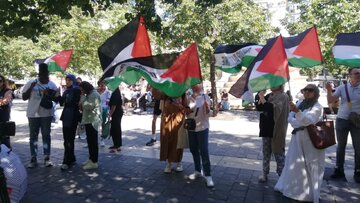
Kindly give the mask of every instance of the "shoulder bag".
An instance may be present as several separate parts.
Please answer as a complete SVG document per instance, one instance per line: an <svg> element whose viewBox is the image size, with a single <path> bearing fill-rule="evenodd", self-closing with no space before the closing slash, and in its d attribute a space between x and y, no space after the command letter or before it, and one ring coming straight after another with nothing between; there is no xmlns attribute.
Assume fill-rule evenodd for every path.
<svg viewBox="0 0 360 203"><path fill-rule="evenodd" d="M196 122L194 118L186 118L184 122L184 128L188 130L195 130L196 126ZM198 107L196 110L195 117L197 116L199 109Z"/></svg>
<svg viewBox="0 0 360 203"><path fill-rule="evenodd" d="M324 149L331 146L336 144L334 126L334 121L330 120L327 120L326 116L324 114L322 122L320 121L314 125L315 124L312 124L306 127L311 141L315 148L320 149Z"/></svg>
<svg viewBox="0 0 360 203"><path fill-rule="evenodd" d="M357 128L360 128L360 114L359 114L355 112L350 112L348 120ZM345 84L345 90L348 103L350 110L351 108L352 107L350 98L348 90L347 84Z"/></svg>

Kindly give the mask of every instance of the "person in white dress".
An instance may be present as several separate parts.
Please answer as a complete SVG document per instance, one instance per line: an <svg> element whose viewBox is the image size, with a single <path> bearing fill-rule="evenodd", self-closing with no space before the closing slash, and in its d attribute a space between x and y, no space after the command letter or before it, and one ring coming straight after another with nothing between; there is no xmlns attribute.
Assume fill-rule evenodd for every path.
<svg viewBox="0 0 360 203"><path fill-rule="evenodd" d="M288 120L292 127L294 128L286 156L285 166L279 179L275 186L275 190L279 191L286 197L300 201L308 201L316 203L319 202L320 196L320 186L321 188L324 173L325 161L325 149L319 150L314 147L305 126L316 123L321 120L323 107L318 103L319 94L319 90L317 86L309 83L302 91L305 100L300 101L296 104L290 102L290 108L291 112L289 114Z"/></svg>

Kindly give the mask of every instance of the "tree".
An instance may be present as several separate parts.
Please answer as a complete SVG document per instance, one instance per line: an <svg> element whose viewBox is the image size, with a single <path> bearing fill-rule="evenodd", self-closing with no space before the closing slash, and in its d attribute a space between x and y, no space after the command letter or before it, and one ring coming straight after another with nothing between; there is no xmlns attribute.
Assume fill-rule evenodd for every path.
<svg viewBox="0 0 360 203"><path fill-rule="evenodd" d="M212 74L211 78L215 79L214 75L216 71L210 71L211 57L214 50L220 43L231 44L237 44L250 42L259 43L265 43L267 39L274 36L276 31L266 20L268 14L263 12L263 10L251 1L232 0L224 1L220 3L216 3L206 6L202 4L197 4L190 0L183 0L180 4L175 7L167 3L161 7L164 12L162 17L163 21L161 38L157 38L155 50L158 52L166 51L163 49L172 50L176 50L183 49L193 42L197 43L200 56L201 64L203 75L206 79ZM212 80L212 94L216 96L215 82Z"/></svg>
<svg viewBox="0 0 360 203"><path fill-rule="evenodd" d="M313 0L308 3L303 1L293 1L298 2L301 10L301 15L299 20L295 22L285 22L288 29L291 34L295 34L303 31L311 26L316 25L318 31L321 47L325 62L324 67L330 71L332 75L336 76L339 75L346 75L346 67L335 64L332 53L332 47L335 43L337 34L342 33L348 33L360 31L360 23L359 19L360 7L358 0Z"/></svg>
<svg viewBox="0 0 360 203"><path fill-rule="evenodd" d="M85 15L94 16L96 9L106 9L114 2L121 3L125 3L127 0L91 0L93 1L85 0L73 0L69 1L47 0L29 0L25 1L21 0L13 0L11 1L1 1L0 8L0 33L10 37L21 36L25 36L26 38L30 38L36 41L38 36L43 33L49 33L51 27L48 26L48 22L52 20L48 16L57 16L63 19L69 19L73 16L69 12L74 5L81 9L81 13Z"/></svg>
<svg viewBox="0 0 360 203"><path fill-rule="evenodd" d="M161 20L157 15L155 9L155 3L157 0L71 0L66 1L52 0L15 0L7 1L3 0L0 4L0 34L12 37L23 36L31 39L36 42L41 34L48 34L52 28L48 26L51 19L49 16L56 16L62 19L71 19L73 15L69 12L73 6L80 8L80 13L84 15L92 17L96 15L96 11L101 10L105 10L115 3L130 5L134 8L135 12L128 12L125 19L130 20L139 13L143 15L149 24L149 29L158 32L161 30ZM220 2L222 0L198 0L196 4L207 6ZM158 0L160 3L170 3L175 6L182 0Z"/></svg>

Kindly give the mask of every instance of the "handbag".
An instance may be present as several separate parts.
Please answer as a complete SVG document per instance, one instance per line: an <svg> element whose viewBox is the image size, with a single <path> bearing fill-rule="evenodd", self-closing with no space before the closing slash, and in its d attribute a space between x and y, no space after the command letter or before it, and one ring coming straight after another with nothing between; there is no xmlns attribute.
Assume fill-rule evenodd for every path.
<svg viewBox="0 0 360 203"><path fill-rule="evenodd" d="M184 122L184 128L188 130L193 130L191 131L195 130L196 126L196 123L195 118L186 118ZM197 116L199 109L198 107L196 110L195 117Z"/></svg>
<svg viewBox="0 0 360 203"><path fill-rule="evenodd" d="M195 119L191 118L187 118L186 120L185 118L184 124L184 128L188 130L195 130L196 126L196 122Z"/></svg>
<svg viewBox="0 0 360 203"><path fill-rule="evenodd" d="M13 121L7 121L5 122L1 122L0 125L0 137L7 136L15 136L16 128L15 122Z"/></svg>
<svg viewBox="0 0 360 203"><path fill-rule="evenodd" d="M184 128L185 120L181 123L180 129L179 127L178 131L177 148L178 149L180 149L189 148L189 144L188 135L187 129Z"/></svg>
<svg viewBox="0 0 360 203"><path fill-rule="evenodd" d="M111 125L111 121L106 121L102 126L102 133L101 138L105 139L110 137L110 131Z"/></svg>
<svg viewBox="0 0 360 203"><path fill-rule="evenodd" d="M320 149L324 149L331 146L336 144L334 126L334 121L330 120L327 120L325 115L324 117L325 119L322 121L320 121L314 125L315 124L312 124L306 127L311 141L315 148Z"/></svg>
<svg viewBox="0 0 360 203"><path fill-rule="evenodd" d="M53 106L52 101L49 99L45 97L42 97L40 104L40 106L46 109L51 109Z"/></svg>

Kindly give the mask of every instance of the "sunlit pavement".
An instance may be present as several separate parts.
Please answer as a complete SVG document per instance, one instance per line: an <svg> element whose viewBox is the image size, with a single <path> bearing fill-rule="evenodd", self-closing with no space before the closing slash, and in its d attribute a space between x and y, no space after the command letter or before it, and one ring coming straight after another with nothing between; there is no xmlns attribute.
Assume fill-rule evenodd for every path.
<svg viewBox="0 0 360 203"><path fill-rule="evenodd" d="M261 202L295 202L274 191L273 188L278 178L275 172L275 164L271 162L271 172L269 176L269 181L265 184L258 183L258 177L261 171L261 140L258 136L258 123L257 112L251 111L236 111L222 112L210 121L209 151L211 155L212 173L215 184L213 189L206 188L204 179L200 179L193 181L188 180L187 176L193 172L194 167L189 149L185 149L183 161L184 171L180 173L163 174L165 162L159 162L159 142L150 148L144 145L150 139L151 127L151 109L146 112L124 116L122 121L123 137L123 143L122 152L115 154L109 154L107 148L112 145L112 140L106 140L106 147L99 147L99 169L86 171L81 168L81 163L88 159L88 149L84 148L86 140L76 139L76 149L77 165L64 172L60 170L63 154L61 122L53 125L51 158L56 166L49 168L44 167L42 163L42 146L41 135L39 139L39 166L34 169L28 169L28 190L21 203L50 203L105 202ZM346 177L348 181L333 181L328 179L335 161L335 146L326 149L326 158L327 166L321 194L321 202L360 202L360 184L354 183L352 178L353 172L353 151L350 138L346 154ZM27 103L16 99L12 111L12 119L17 123L17 134L12 139L13 150L19 155L24 164L28 163L30 156L27 120L25 112ZM289 127L287 141L290 140L291 127ZM61 113L60 107L57 112ZM159 129L159 119L157 129Z"/></svg>

